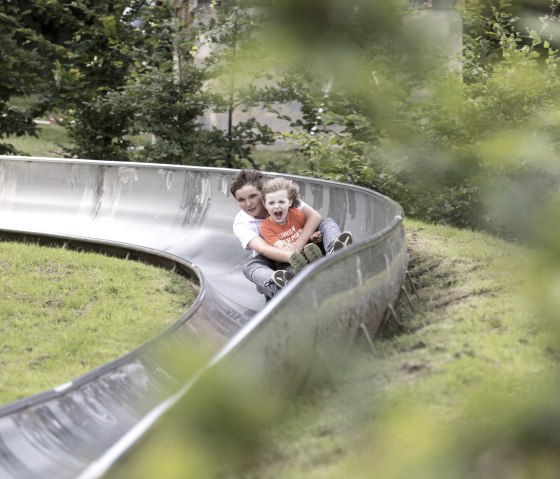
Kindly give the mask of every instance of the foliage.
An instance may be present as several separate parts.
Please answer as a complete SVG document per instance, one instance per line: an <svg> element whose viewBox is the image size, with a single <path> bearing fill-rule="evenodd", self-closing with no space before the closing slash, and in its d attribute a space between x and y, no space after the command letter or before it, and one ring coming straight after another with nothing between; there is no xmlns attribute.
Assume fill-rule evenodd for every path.
<svg viewBox="0 0 560 479"><path fill-rule="evenodd" d="M218 129L213 127L211 147L223 150L223 166L230 167L242 166L245 159L252 163L252 150L255 145L272 143L275 138L270 127L252 116L252 108L266 108L271 100L270 80L272 79L266 58L270 50L259 48L259 33L269 20L259 9L251 8L251 2L239 0L225 3L218 8L214 8L211 15L198 24L201 42L200 47L207 50L208 54L200 60L200 68L204 69L207 79L207 84L213 95L209 108L215 114L225 116L225 127L221 136Z"/></svg>
<svg viewBox="0 0 560 479"><path fill-rule="evenodd" d="M207 95L201 91L203 79L202 71L187 65L181 69L181 81L177 81L170 68L148 68L117 91L108 93L105 98L106 104L116 109L128 112L129 121L127 130L130 135L137 135L148 131L154 140L141 145L134 150L126 153L129 158L141 161L182 164L199 164L196 153L204 136L198 121L207 103Z"/></svg>
<svg viewBox="0 0 560 479"><path fill-rule="evenodd" d="M257 14L246 15L240 2L229 2L222 6L213 6L214 16L200 29L193 26L177 11L174 2L153 2L121 0L117 2L37 2L14 9L14 18L23 17L55 52L51 57L50 84L43 106L60 110L59 123L68 130L74 144L65 153L75 157L120 161L133 160L169 163L192 163L216 166L239 166L242 159L251 159L253 145L273 142L272 130L248 114L243 118L234 118L234 112L248 113L249 108L260 105L263 89L255 87L240 71L240 65L258 65L254 58L246 58L244 46L260 22ZM201 121L204 111L211 111L228 116L226 131L217 128L203 129ZM203 37L210 42L211 53L205 62L195 62L196 41ZM131 137L145 132L154 140L134 149ZM215 91L210 94L207 87L211 82Z"/></svg>
<svg viewBox="0 0 560 479"><path fill-rule="evenodd" d="M69 39L58 44L58 61L55 67L55 91L53 103L65 111L62 122L69 130L76 145L68 152L73 156L105 160L126 160L130 143L127 138L134 113L130 105L111 102L112 95L124 86L129 78L140 74L148 68L157 67L163 62L170 62L172 46L171 7L167 1L156 6L149 2L121 0L119 1L85 2L60 5L55 17L67 30Z"/></svg>
<svg viewBox="0 0 560 479"><path fill-rule="evenodd" d="M189 25L181 24L175 26L174 43L176 62L162 60L157 66L147 67L145 71L130 78L124 87L107 95L107 103L115 106L120 111L130 111L130 134L149 132L154 140L128 156L141 161L233 167L244 165L244 160L251 161L253 147L257 144L273 142L272 130L248 114L243 118L236 118L236 112L246 113L250 108L261 104L262 89L255 86L252 81L247 81L248 71L241 72L242 65L258 64L255 58L247 59L244 46L260 21L257 15L246 15L236 1L211 9L211 15L200 14L200 21ZM224 129L211 125L204 127L202 121L204 114L210 112L214 115L226 114L227 124ZM203 49L210 52L203 59L199 52Z"/></svg>
<svg viewBox="0 0 560 479"><path fill-rule="evenodd" d="M33 120L42 113L43 109L32 104L19 107L9 103L12 97L26 97L42 91L45 86L47 79L45 73L48 69L45 60L51 55L51 49L41 36L26 25L25 20L14 15L16 8L15 4L7 3L0 14L0 50L2 54L0 61L0 66L2 73L0 80L0 139L7 138L11 136L36 135L36 126ZM9 143L0 143L0 154L13 154L18 151Z"/></svg>
<svg viewBox="0 0 560 479"><path fill-rule="evenodd" d="M342 0L315 2L249 2L240 0L211 5L209 16L200 15L197 24L187 24L176 13L171 2L153 3L127 0L94 2L39 1L28 4L24 0L11 4L2 20L6 32L0 39L9 55L5 71L19 70L21 74L5 75L0 89L3 112L0 129L4 136L35 132L32 118L47 105L58 108L74 142L66 154L85 158L181 163L231 167L262 166L356 183L379 191L400 201L407 215L462 226L482 228L512 237L522 237L530 229L534 214L556 186L559 108L558 62L553 31L558 22L558 2L553 0L549 14L541 16L539 27L521 24L519 2L470 0L459 3L464 26L462 70L450 71L445 45L413 26L407 2L357 0L350 9ZM295 143L303 160L290 165L276 161L261 163L254 160L254 147L274 141L274 131L256 117L256 111L269 113L289 122L291 130L281 138ZM31 112L6 103L11 97L33 93L40 86L46 94ZM289 118L279 106L292 101L302 106L299 115ZM515 212L516 189L522 191L526 212L522 220ZM201 122L204 115L224 120L205 128ZM140 135L151 140L139 145L132 140Z"/></svg>
<svg viewBox="0 0 560 479"><path fill-rule="evenodd" d="M458 226L482 228L511 237L524 237L532 227L535 214L556 188L559 172L557 166L559 89L557 69L558 61L548 27L558 20L554 13L558 2L553 2L552 13L543 17L540 31L523 28L507 0L499 1L496 6L476 0L467 0L463 11L464 27L464 59L462 75L449 69L443 45L427 40L425 31L418 36L407 22L393 28L390 36L380 28L375 39L364 42L363 21L370 11L360 3L356 17L348 15L342 20L335 15L337 2L325 7L322 18L306 17L309 22L323 22L328 18L329 32L339 34L337 48L321 32L314 40L316 44L307 44L305 58L311 55L321 59L301 74L301 78L315 78L312 85L290 81L297 97L302 98L307 112L316 112L314 126L304 112L305 121L293 123L303 129L283 136L295 141L309 162L298 173L326 177L359 184L385 193L400 202L408 215ZM502 210L499 205L525 203L524 215ZM367 23L373 25L382 24L375 10ZM517 185L518 192L513 195L514 187L503 189L504 185ZM518 190L526 202L513 200L520 195ZM327 92L318 85L331 85ZM322 23L308 28L326 28ZM505 139L517 139L511 145ZM401 16L395 11L392 18Z"/></svg>
<svg viewBox="0 0 560 479"><path fill-rule="evenodd" d="M278 407L283 397L250 380L238 363L206 372L184 397L117 466L108 472L107 477L148 478L163 472L167 479L188 477L253 478L460 478L557 478L560 467L558 458L560 413L558 402L558 337L546 328L524 301L522 274L530 258L530 251L489 235L407 220L411 273L417 292L411 295L412 308L403 294L397 307L400 323L389 319L373 346L361 335L356 338L353 360L327 369L328 385L291 398L288 406Z"/></svg>
<svg viewBox="0 0 560 479"><path fill-rule="evenodd" d="M40 112L56 110L59 123L67 129L73 140L73 145L66 154L77 157L107 160L128 160L131 143L128 135L135 129L133 122L136 112L124 101L114 101L125 85L148 70L158 67L171 72L174 36L177 26L173 17L173 1L153 2L136 0L67 2L63 0L30 2L21 0L11 4L3 18L13 31L11 44L3 51L11 51L6 71L11 72L18 89L6 89L5 98L29 94L28 83L35 87L31 92L40 91L39 101L27 120L29 125ZM41 72L41 83L32 74L36 70ZM10 131L0 125L0 131ZM12 121L13 125L18 126L18 121Z"/></svg>

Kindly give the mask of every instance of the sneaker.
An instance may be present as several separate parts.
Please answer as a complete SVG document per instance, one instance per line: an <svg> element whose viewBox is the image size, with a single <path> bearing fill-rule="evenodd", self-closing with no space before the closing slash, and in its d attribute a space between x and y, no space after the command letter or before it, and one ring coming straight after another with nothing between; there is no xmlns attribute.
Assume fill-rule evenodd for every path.
<svg viewBox="0 0 560 479"><path fill-rule="evenodd" d="M342 233L341 233L334 242L333 245L333 252L335 252L343 248L352 244L353 242L353 238L351 233L346 231Z"/></svg>
<svg viewBox="0 0 560 479"><path fill-rule="evenodd" d="M313 243L308 243L304 248L304 253L306 257L309 262L315 261L323 257L323 254L321 250L317 245Z"/></svg>
<svg viewBox="0 0 560 479"><path fill-rule="evenodd" d="M308 263L306 259L302 254L298 252L293 252L290 257L288 261L296 273L297 273L303 270L303 269Z"/></svg>
<svg viewBox="0 0 560 479"><path fill-rule="evenodd" d="M285 287L287 283L293 279L295 275L291 272L287 270L277 270L272 274L271 279L275 285L276 284L279 288L281 288Z"/></svg>

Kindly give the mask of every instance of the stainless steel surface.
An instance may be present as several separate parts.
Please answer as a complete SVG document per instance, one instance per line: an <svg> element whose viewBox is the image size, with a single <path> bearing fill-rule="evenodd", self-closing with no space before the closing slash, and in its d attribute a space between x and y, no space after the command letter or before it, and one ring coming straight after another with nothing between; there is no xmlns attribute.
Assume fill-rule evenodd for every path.
<svg viewBox="0 0 560 479"><path fill-rule="evenodd" d="M123 357L62 386L0 408L0 478L96 477L149 426L149 419L163 413L178 395L188 393L189 378L178 376L166 352L173 348L201 348L216 355L207 367L226 361L238 361L252 368L256 382L274 378L275 388L300 387L305 375L285 375L297 360L299 372L311 367L318 356L328 362L333 343L341 351L350 348L362 322L373 334L386 314L387 306L397 301L406 268L406 248L400 207L389 199L363 188L295 176L305 201L355 235L355 245L307 268L278 296L267 304L240 272L247 256L232 233L231 223L238 209L227 188L234 170L147 164L137 164L22 157L0 157L0 234L48 238L74 245L105 249L122 256L127 254L198 275L202 290L194 305L167 331Z"/></svg>

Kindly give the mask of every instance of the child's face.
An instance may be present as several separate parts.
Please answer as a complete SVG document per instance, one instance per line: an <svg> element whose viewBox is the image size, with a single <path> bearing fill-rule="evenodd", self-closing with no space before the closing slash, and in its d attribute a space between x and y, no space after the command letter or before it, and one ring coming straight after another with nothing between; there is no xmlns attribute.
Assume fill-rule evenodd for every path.
<svg viewBox="0 0 560 479"><path fill-rule="evenodd" d="M267 216L267 212L263 204L261 192L253 185L247 184L235 192L235 198L240 208L249 215L256 218L264 218Z"/></svg>
<svg viewBox="0 0 560 479"><path fill-rule="evenodd" d="M267 194L265 200L265 208L273 221L279 224L283 224L287 222L288 211L292 204L292 201L288 197L288 192L285 190L281 190Z"/></svg>

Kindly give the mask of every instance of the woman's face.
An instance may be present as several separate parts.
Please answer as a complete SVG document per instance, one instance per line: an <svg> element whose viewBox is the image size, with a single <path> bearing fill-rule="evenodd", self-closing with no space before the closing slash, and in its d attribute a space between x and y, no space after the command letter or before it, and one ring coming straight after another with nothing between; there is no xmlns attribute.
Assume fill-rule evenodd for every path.
<svg viewBox="0 0 560 479"><path fill-rule="evenodd" d="M250 216L263 219L267 217L267 212L263 204L261 192L253 185L247 184L235 192L235 198L240 208Z"/></svg>

